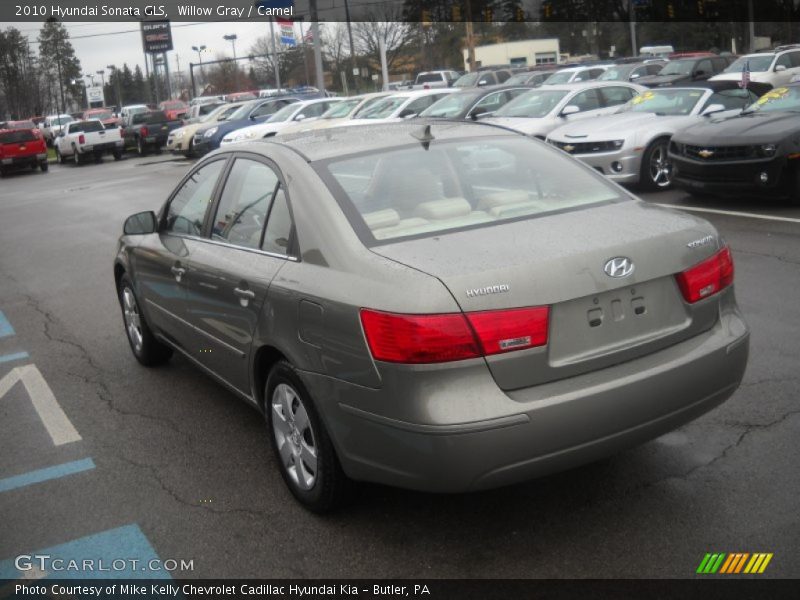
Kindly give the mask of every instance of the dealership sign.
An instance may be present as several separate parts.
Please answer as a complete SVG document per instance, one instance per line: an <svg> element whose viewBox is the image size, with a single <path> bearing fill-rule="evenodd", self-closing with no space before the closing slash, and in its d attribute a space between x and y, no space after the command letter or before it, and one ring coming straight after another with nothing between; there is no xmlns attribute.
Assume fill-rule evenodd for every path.
<svg viewBox="0 0 800 600"><path fill-rule="evenodd" d="M173 50L173 46L170 23L167 19L159 21L143 21L141 25L144 52L149 53L156 53L165 52Z"/></svg>
<svg viewBox="0 0 800 600"><path fill-rule="evenodd" d="M93 104L98 103L103 104L105 103L103 87L101 86L92 86L86 88L87 97L89 104Z"/></svg>

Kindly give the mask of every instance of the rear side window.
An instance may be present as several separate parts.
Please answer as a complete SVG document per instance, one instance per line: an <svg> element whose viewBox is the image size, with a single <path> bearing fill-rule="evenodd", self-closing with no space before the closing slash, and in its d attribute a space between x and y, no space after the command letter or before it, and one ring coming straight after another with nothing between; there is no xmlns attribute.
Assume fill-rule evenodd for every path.
<svg viewBox="0 0 800 600"><path fill-rule="evenodd" d="M245 159L236 159L225 184L211 229L212 239L248 248L259 249L261 242L261 238L270 204L278 182L277 174L268 166L256 161Z"/></svg>
<svg viewBox="0 0 800 600"><path fill-rule="evenodd" d="M778 57L775 63L775 66L782 66L788 69L792 67L792 62L791 58L788 53L782 55Z"/></svg>
<svg viewBox="0 0 800 600"><path fill-rule="evenodd" d="M408 237L433 235L443 231L473 227L488 227L500 222L527 218L604 202L621 200L618 192L601 178L567 157L563 157L529 139L510 137L432 142L427 150L418 143L399 149L334 159L314 164L340 204L357 233L367 245Z"/></svg>
<svg viewBox="0 0 800 600"><path fill-rule="evenodd" d="M597 89L589 89L575 95L572 99L568 101L568 105L572 105L577 106L580 110L582 112L599 109L603 106Z"/></svg>
<svg viewBox="0 0 800 600"><path fill-rule="evenodd" d="M167 210L165 230L176 234L201 235L206 213L212 199L214 189L226 160L216 160L200 168L189 177L174 196Z"/></svg>
<svg viewBox="0 0 800 600"><path fill-rule="evenodd" d="M501 83L505 82L511 75L511 73L507 71L497 71L496 74L497 80Z"/></svg>
<svg viewBox="0 0 800 600"><path fill-rule="evenodd" d="M262 246L263 250L277 254L284 255L288 255L290 242L293 229L293 225L286 195L282 186L280 186L277 191L268 217L266 229Z"/></svg>
<svg viewBox="0 0 800 600"><path fill-rule="evenodd" d="M790 58L792 68L800 67L800 52L789 52L788 54Z"/></svg>
<svg viewBox="0 0 800 600"><path fill-rule="evenodd" d="M695 67L694 72L699 75L709 75L712 71L711 61L709 59L705 59L700 61Z"/></svg>

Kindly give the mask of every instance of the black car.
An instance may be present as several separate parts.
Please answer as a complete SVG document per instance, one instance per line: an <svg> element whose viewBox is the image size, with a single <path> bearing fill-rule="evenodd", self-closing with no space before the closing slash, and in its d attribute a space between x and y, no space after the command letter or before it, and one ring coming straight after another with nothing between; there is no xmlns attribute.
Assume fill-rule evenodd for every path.
<svg viewBox="0 0 800 600"><path fill-rule="evenodd" d="M420 117L436 118L456 120L471 119L476 120L481 116L488 115L519 95L530 90L532 87L520 86L490 86L479 88L469 88L455 93L449 94L437 101L420 113Z"/></svg>
<svg viewBox="0 0 800 600"><path fill-rule="evenodd" d="M145 155L152 149L157 152L166 144L169 134L173 130L183 126L183 121L179 119L170 119L164 111L149 111L130 114L123 123L122 133L126 148L133 146L141 157Z"/></svg>
<svg viewBox="0 0 800 600"><path fill-rule="evenodd" d="M709 120L674 134L670 146L670 156L673 167L673 179L676 185L693 194L725 195L746 193L757 196L784 197L800 203L800 84L777 88L766 93L753 104L736 116Z"/></svg>
<svg viewBox="0 0 800 600"><path fill-rule="evenodd" d="M694 82L707 80L711 77L720 73L731 63L729 57L717 56L703 56L671 60L661 69L657 75L644 76L637 79L635 83L650 87L661 87L677 85L684 85Z"/></svg>

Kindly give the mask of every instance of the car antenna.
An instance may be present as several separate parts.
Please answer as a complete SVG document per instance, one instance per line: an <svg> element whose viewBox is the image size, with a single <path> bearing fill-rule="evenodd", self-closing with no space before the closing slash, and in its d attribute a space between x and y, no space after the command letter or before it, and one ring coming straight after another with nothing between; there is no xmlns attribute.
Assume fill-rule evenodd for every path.
<svg viewBox="0 0 800 600"><path fill-rule="evenodd" d="M419 140L420 140L422 147L427 151L429 148L431 141L435 139L431 132L431 125L427 123L421 130L417 131L411 132L411 136Z"/></svg>

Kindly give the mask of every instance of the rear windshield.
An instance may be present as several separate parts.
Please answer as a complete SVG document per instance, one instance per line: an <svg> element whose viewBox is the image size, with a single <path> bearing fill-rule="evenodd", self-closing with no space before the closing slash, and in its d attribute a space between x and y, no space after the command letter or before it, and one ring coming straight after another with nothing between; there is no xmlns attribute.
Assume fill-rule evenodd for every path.
<svg viewBox="0 0 800 600"><path fill-rule="evenodd" d="M93 132L105 130L103 124L99 121L89 120L91 121L84 121L70 124L70 132Z"/></svg>
<svg viewBox="0 0 800 600"><path fill-rule="evenodd" d="M450 230L487 227L513 220L525 219L576 208L622 200L616 189L568 157L557 154L540 143L529 139L504 137L432 142L427 150L418 142L399 149L321 161L314 165L342 206L356 232L367 245L405 238L431 235Z"/></svg>
<svg viewBox="0 0 800 600"><path fill-rule="evenodd" d="M37 139L31 130L13 130L9 131L0 132L0 144L8 144L29 142Z"/></svg>
<svg viewBox="0 0 800 600"><path fill-rule="evenodd" d="M440 82L444 81L442 74L438 73L419 74L416 79L416 84L420 84L436 82Z"/></svg>
<svg viewBox="0 0 800 600"><path fill-rule="evenodd" d="M113 117L113 114L109 111L104 112L96 112L90 113L85 115L85 118L88 118L104 120L109 119Z"/></svg>
<svg viewBox="0 0 800 600"><path fill-rule="evenodd" d="M38 127L32 121L29 120L25 121L12 121L7 123L6 128L13 129L34 129Z"/></svg>
<svg viewBox="0 0 800 600"><path fill-rule="evenodd" d="M147 124L162 123L169 120L166 115L163 111L153 111L145 113L140 113L133 116L133 124L140 124L144 123Z"/></svg>

